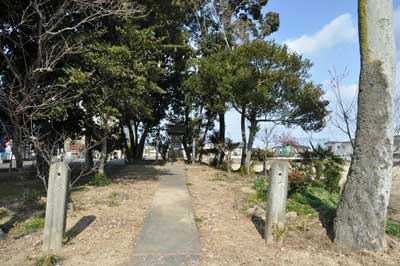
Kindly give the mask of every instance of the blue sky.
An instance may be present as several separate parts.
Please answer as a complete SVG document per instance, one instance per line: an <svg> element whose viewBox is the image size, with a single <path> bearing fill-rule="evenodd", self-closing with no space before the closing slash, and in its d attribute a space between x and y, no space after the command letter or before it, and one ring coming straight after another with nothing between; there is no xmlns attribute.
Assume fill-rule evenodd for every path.
<svg viewBox="0 0 400 266"><path fill-rule="evenodd" d="M330 79L329 70L335 68L338 73L342 73L347 67L348 73L342 84L343 97L351 100L355 94L358 86L359 66L359 49L357 25L357 0L338 0L332 1L310 0L270 0L268 6L264 11L273 11L279 13L281 22L279 31L271 35L268 39L273 39L280 43L285 43L292 49L302 54L314 63L311 73L313 81L322 84L326 93L325 98L331 101L334 107L334 96L329 83ZM329 140L347 140L346 136L337 129L329 122L327 127L319 132L308 133L298 128L279 128L278 131L290 131L291 135L298 138L302 143L307 143L311 136L315 142L323 142ZM240 115L232 111L227 114L227 136L240 142ZM395 31L398 40L400 40L400 0L394 0ZM258 140L256 146L261 145Z"/></svg>

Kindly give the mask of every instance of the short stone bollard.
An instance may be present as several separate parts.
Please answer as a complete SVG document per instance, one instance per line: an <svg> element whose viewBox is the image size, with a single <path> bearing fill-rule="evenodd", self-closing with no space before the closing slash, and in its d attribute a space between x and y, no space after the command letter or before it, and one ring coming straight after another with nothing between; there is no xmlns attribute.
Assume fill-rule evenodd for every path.
<svg viewBox="0 0 400 266"><path fill-rule="evenodd" d="M44 252L55 251L61 249L65 232L66 222L67 206L69 187L70 182L69 180L70 170L68 164L63 162L58 162L51 165L49 175L46 210L45 223L43 246L42 248Z"/></svg>
<svg viewBox="0 0 400 266"><path fill-rule="evenodd" d="M269 173L269 184L268 199L266 219L265 234L265 240L268 245L275 242L281 242L283 238L283 234L285 233L285 225L286 205L288 186L288 161L273 161Z"/></svg>

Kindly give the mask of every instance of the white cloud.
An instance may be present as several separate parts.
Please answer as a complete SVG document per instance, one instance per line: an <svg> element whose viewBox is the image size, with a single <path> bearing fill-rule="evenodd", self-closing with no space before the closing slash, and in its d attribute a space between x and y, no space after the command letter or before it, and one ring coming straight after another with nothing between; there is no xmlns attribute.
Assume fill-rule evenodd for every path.
<svg viewBox="0 0 400 266"><path fill-rule="evenodd" d="M304 35L298 38L290 39L285 42L291 49L300 53L309 55L314 54L324 49L330 48L344 42L352 42L357 41L357 28L356 24L353 20L351 14L344 14L337 17L325 26L319 31L311 35Z"/></svg>
<svg viewBox="0 0 400 266"><path fill-rule="evenodd" d="M349 84L345 85L342 85L340 89L340 96L344 104L348 104L350 105L354 100L358 92L358 84ZM324 82L323 85L324 88L326 93L325 92L324 98L330 102L332 104L336 104L336 96L334 91L330 82Z"/></svg>

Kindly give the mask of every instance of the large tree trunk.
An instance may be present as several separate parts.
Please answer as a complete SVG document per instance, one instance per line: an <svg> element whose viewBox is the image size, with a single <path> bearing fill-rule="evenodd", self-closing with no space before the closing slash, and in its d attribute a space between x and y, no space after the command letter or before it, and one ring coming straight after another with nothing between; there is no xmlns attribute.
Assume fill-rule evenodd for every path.
<svg viewBox="0 0 400 266"><path fill-rule="evenodd" d="M222 165L225 155L225 131L226 127L225 120L225 112L220 112L218 113L219 119L219 134L218 138L219 138L220 151L218 164L221 165Z"/></svg>
<svg viewBox="0 0 400 266"><path fill-rule="evenodd" d="M251 118L250 124L249 137L247 145L247 151L245 159L245 170L246 168L248 172L250 168L253 145L257 131L257 122L254 115Z"/></svg>
<svg viewBox="0 0 400 266"><path fill-rule="evenodd" d="M135 137L130 121L129 121L126 126L127 126L128 130L130 145L130 149L127 150L127 153L128 161L130 161L130 159L134 157L134 147L136 146Z"/></svg>
<svg viewBox="0 0 400 266"><path fill-rule="evenodd" d="M125 154L125 160L131 161L130 160L128 154L129 149L127 148L129 147L128 144L126 136L124 129L123 123L120 123L120 138L122 142L123 146L123 150L122 155L124 156Z"/></svg>
<svg viewBox="0 0 400 266"><path fill-rule="evenodd" d="M105 137L103 137L101 141L101 148L99 162L98 173L103 174L104 176L105 172L105 168L107 157L107 138Z"/></svg>
<svg viewBox="0 0 400 266"><path fill-rule="evenodd" d="M143 155L144 151L145 141L148 135L150 128L150 127L146 125L144 130L140 138L140 140L137 146L135 155L134 159L138 160L142 160L143 159Z"/></svg>
<svg viewBox="0 0 400 266"><path fill-rule="evenodd" d="M241 119L241 129L242 143L242 147L241 164L241 168L243 169L245 168L246 156L247 147L246 128L246 115L245 117L246 108L244 107L242 108ZM247 169L244 170L247 172Z"/></svg>
<svg viewBox="0 0 400 266"><path fill-rule="evenodd" d="M392 0L359 0L359 26L361 57L361 66L357 128L354 153L347 181L342 194L337 211L337 216L335 222L335 241L337 245L357 250L379 250L385 248L385 228L392 174L393 116L393 104L395 88L395 79L396 57L393 28L393 5Z"/></svg>

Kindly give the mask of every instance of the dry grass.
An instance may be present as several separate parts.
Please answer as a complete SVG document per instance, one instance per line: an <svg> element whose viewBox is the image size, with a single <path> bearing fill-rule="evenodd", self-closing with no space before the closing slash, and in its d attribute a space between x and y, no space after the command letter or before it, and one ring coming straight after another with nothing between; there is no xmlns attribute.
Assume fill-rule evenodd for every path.
<svg viewBox="0 0 400 266"><path fill-rule="evenodd" d="M223 176L222 172L203 166L187 167L188 181L192 184L189 188L191 195L202 248L202 256L200 261L192 263L196 266L219 266L228 265L232 266L241 265L251 266L260 265L350 265L370 266L383 265L400 265L400 249L390 249L385 252L339 252L328 237L318 218L310 216L300 216L289 222L285 233L283 246L266 246L262 237L256 228L255 224L260 224L255 220L247 217L244 211L248 205L249 196L242 186L250 186L251 180L243 178L235 178L215 179L214 176Z"/></svg>

